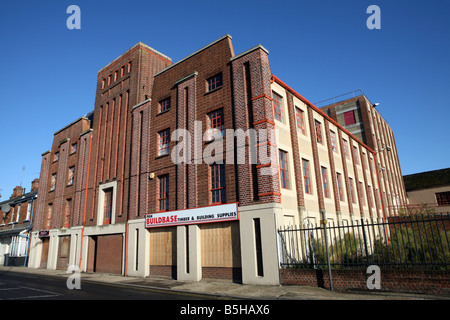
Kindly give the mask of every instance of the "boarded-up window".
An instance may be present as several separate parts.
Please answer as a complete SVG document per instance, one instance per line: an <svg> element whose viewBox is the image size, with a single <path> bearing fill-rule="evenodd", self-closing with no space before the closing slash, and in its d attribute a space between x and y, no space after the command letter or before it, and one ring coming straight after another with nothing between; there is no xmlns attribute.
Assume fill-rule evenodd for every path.
<svg viewBox="0 0 450 320"><path fill-rule="evenodd" d="M239 225L237 222L223 222L221 223L210 223L201 225L201 249L202 267L241 267L240 250Z"/></svg>
<svg viewBox="0 0 450 320"><path fill-rule="evenodd" d="M150 229L150 265L157 266L169 266L176 265L176 227L165 227L161 228L156 228Z"/></svg>

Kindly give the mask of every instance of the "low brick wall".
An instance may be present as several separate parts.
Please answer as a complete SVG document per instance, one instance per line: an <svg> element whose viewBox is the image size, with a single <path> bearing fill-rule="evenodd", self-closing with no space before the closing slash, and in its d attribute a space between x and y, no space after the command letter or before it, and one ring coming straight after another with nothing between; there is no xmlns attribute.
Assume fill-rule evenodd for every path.
<svg viewBox="0 0 450 320"><path fill-rule="evenodd" d="M380 291L391 292L429 294L450 296L450 271L406 270L397 270L381 269L381 275L380 277L381 287ZM326 288L330 288L328 270L294 269L286 268L288 269L280 269L280 276L282 285L299 285L316 286ZM367 274L365 269L341 269L339 270L332 270L332 279L334 289L344 291L354 289L369 291L366 282L371 273Z"/></svg>

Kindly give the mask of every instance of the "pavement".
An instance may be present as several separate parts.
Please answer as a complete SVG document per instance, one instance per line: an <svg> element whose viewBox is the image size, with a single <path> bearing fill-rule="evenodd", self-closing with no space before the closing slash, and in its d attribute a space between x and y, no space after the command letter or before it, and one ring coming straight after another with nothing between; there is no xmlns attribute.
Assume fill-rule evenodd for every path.
<svg viewBox="0 0 450 320"><path fill-rule="evenodd" d="M152 289L163 290L186 293L208 295L217 298L232 299L255 300L450 300L449 296L437 296L417 294L397 293L392 293L375 290L360 292L337 292L322 288L307 286L256 285L239 284L228 281L212 279L204 279L198 282L178 281L168 277L156 276L152 276L144 278L140 277L126 277L119 275L99 273L80 273L81 281L108 283L112 283L125 286L144 287ZM0 272L18 272L67 278L71 275L64 270L36 269L25 267L10 267L0 266Z"/></svg>

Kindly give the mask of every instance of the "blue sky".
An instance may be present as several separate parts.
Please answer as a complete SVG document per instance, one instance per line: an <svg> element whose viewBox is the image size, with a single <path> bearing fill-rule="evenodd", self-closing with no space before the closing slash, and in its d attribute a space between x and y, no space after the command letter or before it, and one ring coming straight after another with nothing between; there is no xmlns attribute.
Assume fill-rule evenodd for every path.
<svg viewBox="0 0 450 320"><path fill-rule="evenodd" d="M362 89L371 102L379 102L379 111L394 131L403 174L408 174L450 167L449 127L445 108L450 105L446 96L450 88L450 0L419 1L345 0L290 1L242 0L215 1L79 0L20 1L2 1L0 9L0 51L2 63L0 81L0 192L6 200L11 194L14 186L19 185L23 168L23 186L29 191L32 179L39 177L41 154L51 147L54 132L94 109L97 71L135 44L140 41L169 56L175 62L224 35L229 33L233 38L234 51L238 54L258 44L268 49L272 72L310 101L315 102L358 89ZM367 7L374 4L381 8L381 30L370 30L366 27ZM73 4L81 8L81 30L70 30L66 27L67 7Z"/></svg>

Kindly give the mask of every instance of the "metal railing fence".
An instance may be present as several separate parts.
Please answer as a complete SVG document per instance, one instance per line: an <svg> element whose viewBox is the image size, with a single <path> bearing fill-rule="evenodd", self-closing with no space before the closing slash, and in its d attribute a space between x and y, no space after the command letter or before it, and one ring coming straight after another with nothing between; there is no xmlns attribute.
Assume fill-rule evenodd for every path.
<svg viewBox="0 0 450 320"><path fill-rule="evenodd" d="M355 220L349 223L306 224L300 227L288 226L278 230L280 249L280 261L281 267L327 269L329 264L332 269L341 268L364 267L375 265L392 268L419 268L443 270L449 270L450 258L450 213L444 214L416 215L397 216L388 218L366 219ZM328 245L324 244L328 238Z"/></svg>

